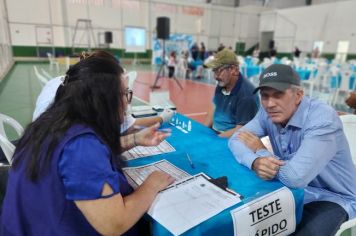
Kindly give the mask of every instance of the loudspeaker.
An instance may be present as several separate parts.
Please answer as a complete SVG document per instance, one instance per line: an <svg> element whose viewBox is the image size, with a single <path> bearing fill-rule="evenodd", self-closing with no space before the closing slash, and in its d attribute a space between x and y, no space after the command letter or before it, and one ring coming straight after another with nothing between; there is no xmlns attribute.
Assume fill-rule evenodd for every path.
<svg viewBox="0 0 356 236"><path fill-rule="evenodd" d="M160 39L169 39L170 31L170 19L167 17L158 17L157 20L157 38Z"/></svg>
<svg viewBox="0 0 356 236"><path fill-rule="evenodd" d="M113 40L112 33L113 32L107 31L105 33L105 43L110 44L108 43L112 43Z"/></svg>

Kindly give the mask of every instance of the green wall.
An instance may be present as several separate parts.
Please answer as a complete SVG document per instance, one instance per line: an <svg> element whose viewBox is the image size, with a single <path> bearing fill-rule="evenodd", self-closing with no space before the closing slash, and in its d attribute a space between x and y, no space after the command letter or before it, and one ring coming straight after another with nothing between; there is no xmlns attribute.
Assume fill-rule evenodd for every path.
<svg viewBox="0 0 356 236"><path fill-rule="evenodd" d="M147 61L151 60L152 54L152 50L150 49L146 50L146 52L140 53L126 53L124 49L108 48L110 49L103 49L109 51L119 58L127 59L131 59L135 58L142 60L142 59ZM33 46L12 46L13 50L13 55L16 57L37 57L37 48ZM72 55L72 48L64 47L55 47L55 51L57 56L68 56ZM236 46L236 52L240 55L244 55L245 49L245 43L241 42L237 42L235 46ZM39 47L40 56L46 57L46 52L52 52L52 47ZM276 54L278 58L287 57L292 60L292 53L288 52L280 52ZM321 56L330 60L334 59L336 53L323 53ZM348 54L347 60L356 59L356 54ZM75 48L75 52L79 53L88 49L86 48ZM249 51L247 49L247 54L246 57Z"/></svg>
<svg viewBox="0 0 356 236"><path fill-rule="evenodd" d="M125 58L131 59L136 57L138 59L151 59L152 55L152 50L146 50L146 52L140 53L126 53L124 49L118 49L111 48L107 49L103 49L111 52L116 56L120 58ZM13 55L16 57L37 57L37 47L31 46L12 46L13 51ZM55 47L56 56L68 56L72 55L72 48L64 47ZM52 52L52 47L39 47L38 49L40 56L46 57L46 52ZM88 49L86 48L75 48L75 52L79 53Z"/></svg>

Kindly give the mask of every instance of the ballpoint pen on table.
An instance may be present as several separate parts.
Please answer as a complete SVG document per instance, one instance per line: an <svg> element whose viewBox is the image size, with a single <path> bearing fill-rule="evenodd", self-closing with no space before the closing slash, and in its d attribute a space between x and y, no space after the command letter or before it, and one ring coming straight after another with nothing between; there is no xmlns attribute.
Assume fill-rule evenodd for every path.
<svg viewBox="0 0 356 236"><path fill-rule="evenodd" d="M187 158L191 167L194 169L195 168L194 164L191 159L188 153L186 153Z"/></svg>

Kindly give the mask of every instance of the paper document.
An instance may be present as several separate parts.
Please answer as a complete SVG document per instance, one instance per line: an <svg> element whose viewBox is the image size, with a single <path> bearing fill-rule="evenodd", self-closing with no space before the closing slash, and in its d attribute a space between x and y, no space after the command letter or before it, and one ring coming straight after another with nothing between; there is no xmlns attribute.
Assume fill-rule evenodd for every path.
<svg viewBox="0 0 356 236"><path fill-rule="evenodd" d="M136 188L143 183L143 182L152 172L157 171L162 171L167 173L172 176L175 180L176 181L178 181L190 176L189 174L175 166L166 160L163 160L147 165L136 167L131 167L123 168L124 175L125 175L130 185L134 188Z"/></svg>
<svg viewBox="0 0 356 236"><path fill-rule="evenodd" d="M210 218L224 210L240 202L240 198L238 194L229 192L224 190L210 182L206 176L203 173L190 177L159 193L152 204L148 212L154 219L175 235L179 235L193 227Z"/></svg>
<svg viewBox="0 0 356 236"><path fill-rule="evenodd" d="M161 154L166 153L173 152L175 151L174 147L169 144L166 140L164 140L157 146L150 147L140 146L135 147L127 151L122 154L124 160L130 160L144 157L149 156Z"/></svg>
<svg viewBox="0 0 356 236"><path fill-rule="evenodd" d="M152 109L148 110L138 111L134 111L132 112L132 116L136 118L145 117L153 116L157 115L157 112Z"/></svg>
<svg viewBox="0 0 356 236"><path fill-rule="evenodd" d="M152 106L142 105L140 106L132 106L131 110L133 111L131 112L137 112L146 111L150 111L152 110Z"/></svg>

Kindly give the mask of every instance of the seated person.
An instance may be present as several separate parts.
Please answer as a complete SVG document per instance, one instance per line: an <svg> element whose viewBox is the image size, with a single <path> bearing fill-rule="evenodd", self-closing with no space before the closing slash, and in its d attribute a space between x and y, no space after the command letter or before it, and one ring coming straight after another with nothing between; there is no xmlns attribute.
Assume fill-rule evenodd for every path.
<svg viewBox="0 0 356 236"><path fill-rule="evenodd" d="M49 106L53 102L58 88L63 82L65 76L59 76L52 79L46 84L37 98L36 105L35 109L33 113L33 121L39 117ZM159 123L169 122L169 121L175 113L169 109L165 109L159 116L143 118L136 119L130 115L126 115L123 124L121 124L121 132L130 133L134 131L134 125L141 126L150 126ZM115 57L111 54L105 51L100 50L90 53L83 52L80 57L80 60L90 57L95 57L106 58L115 62L118 63ZM132 94L131 93L129 104L132 98ZM127 84L127 80L125 77L125 84Z"/></svg>
<svg viewBox="0 0 356 236"><path fill-rule="evenodd" d="M234 132L252 119L258 111L259 103L258 95L252 94L255 88L250 81L249 81L242 76L239 71L239 65L234 52L228 49L224 49L215 55L215 58L205 65L207 67L212 69L214 73L216 81L218 82L213 100L213 109L209 111L204 124L218 132L220 137L230 137Z"/></svg>
<svg viewBox="0 0 356 236"><path fill-rule="evenodd" d="M122 123L127 105L127 93L122 82L123 70L117 63L105 58L89 57L74 65L67 71L63 85L59 87L54 101L46 111L27 127L23 136L19 141L13 157L13 164L9 174L7 189L0 220L0 232L5 235L139 235L137 223L150 206L159 191L163 189L173 182L173 178L165 173L157 171L150 174L144 182L135 191L130 187L125 176L122 171L122 162L119 157L122 150L120 142L120 129L117 124ZM141 137L140 143L150 145L157 145L170 134L157 131L158 126L151 128L151 133ZM138 141L135 134L131 134L127 141L134 143Z"/></svg>
<svg viewBox="0 0 356 236"><path fill-rule="evenodd" d="M315 99L305 97L300 85L300 79L297 73L289 66L281 64L270 65L261 75L259 86L255 91L260 90L262 107L254 118L230 138L229 147L234 155L238 162L256 172L259 177L266 180L277 179L289 188L305 188L303 213L301 222L297 227L295 235L334 235L344 221L356 217L356 170L351 157L349 145L344 133L342 124L335 110L330 106ZM268 135L272 144L274 155L266 150L259 138Z"/></svg>

